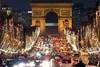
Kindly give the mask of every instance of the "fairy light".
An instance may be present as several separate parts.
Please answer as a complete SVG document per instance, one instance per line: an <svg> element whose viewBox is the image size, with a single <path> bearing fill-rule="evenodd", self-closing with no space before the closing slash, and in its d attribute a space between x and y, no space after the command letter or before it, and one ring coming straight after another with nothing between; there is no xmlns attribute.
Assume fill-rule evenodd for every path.
<svg viewBox="0 0 100 67"><path fill-rule="evenodd" d="M99 22L97 18L99 17L97 16L98 14L96 14L96 22L95 19L93 19L94 21L93 21L93 25L91 24L84 27L84 26L80 29L80 33L81 33L81 38L85 44L85 46L88 46L89 44L90 43L91 46L84 49L90 49L91 48L92 49L92 48L96 48L97 49L97 48L100 48L100 47L97 47L100 46L99 43L100 43L98 31L99 32L99 25L98 25L98 22ZM95 50L93 50L95 52ZM83 30L85 30L83 31ZM84 36L83 35L84 34ZM85 31L85 32L84 32Z"/></svg>

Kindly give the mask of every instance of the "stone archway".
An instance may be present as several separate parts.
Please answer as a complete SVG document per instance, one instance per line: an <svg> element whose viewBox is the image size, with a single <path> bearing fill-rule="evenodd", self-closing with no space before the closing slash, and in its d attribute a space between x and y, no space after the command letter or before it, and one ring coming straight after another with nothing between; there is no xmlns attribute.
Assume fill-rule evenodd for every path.
<svg viewBox="0 0 100 67"><path fill-rule="evenodd" d="M58 23L58 15L54 12L53 11L51 12L52 11L48 12L46 16L45 17L46 23Z"/></svg>
<svg viewBox="0 0 100 67"><path fill-rule="evenodd" d="M58 15L53 11L51 11L47 13L45 17L46 28L45 31L47 33L58 33Z"/></svg>
<svg viewBox="0 0 100 67"><path fill-rule="evenodd" d="M52 4L50 3L35 3L33 4L32 5L32 26L35 26L36 22L34 21L39 20L40 22L40 32L42 33L46 32L46 26L50 24L48 24L46 23L50 21L46 21L46 17L47 17L49 13L52 17L52 14L54 17L54 14L57 18L58 16L57 24L54 25L58 25L57 29L58 28L59 33L63 33L64 28L63 21L67 19L68 19L69 22L69 26L68 27L72 28L72 3L56 3ZM55 22L57 21L52 21Z"/></svg>

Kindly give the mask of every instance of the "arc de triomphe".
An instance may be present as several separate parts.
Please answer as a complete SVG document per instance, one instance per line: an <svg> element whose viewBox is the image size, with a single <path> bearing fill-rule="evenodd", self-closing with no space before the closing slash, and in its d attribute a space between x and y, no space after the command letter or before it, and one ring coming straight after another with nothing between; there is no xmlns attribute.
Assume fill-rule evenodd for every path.
<svg viewBox="0 0 100 67"><path fill-rule="evenodd" d="M63 21L67 19L69 22L69 23L68 27L71 28L72 28L72 3L33 3L31 4L32 8L32 26L35 26L36 25L36 21L40 21L40 29L41 33L45 32L46 26L47 24L45 19L47 14L47 13L52 12L56 13L58 17L58 21L57 26L58 24L58 30L59 32L63 32L64 27L63 22Z"/></svg>

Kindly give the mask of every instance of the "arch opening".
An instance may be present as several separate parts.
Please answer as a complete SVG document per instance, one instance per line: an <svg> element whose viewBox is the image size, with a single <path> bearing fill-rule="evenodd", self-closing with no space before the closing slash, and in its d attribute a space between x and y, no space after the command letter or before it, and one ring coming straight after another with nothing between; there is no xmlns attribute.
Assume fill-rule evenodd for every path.
<svg viewBox="0 0 100 67"><path fill-rule="evenodd" d="M48 12L46 16L46 23L58 23L58 15L54 12Z"/></svg>
<svg viewBox="0 0 100 67"><path fill-rule="evenodd" d="M46 25L46 33L58 33L58 15L54 12L48 12L45 17Z"/></svg>

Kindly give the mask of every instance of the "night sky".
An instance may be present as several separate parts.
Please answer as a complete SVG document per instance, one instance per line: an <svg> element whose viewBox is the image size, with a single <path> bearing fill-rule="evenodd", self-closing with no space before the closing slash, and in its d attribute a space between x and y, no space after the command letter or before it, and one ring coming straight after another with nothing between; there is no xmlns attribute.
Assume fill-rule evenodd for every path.
<svg viewBox="0 0 100 67"><path fill-rule="evenodd" d="M30 10L31 9L30 2L31 0L5 0L7 5L8 4L9 6L17 9ZM90 8L90 7L95 8L95 5L96 5L96 0L80 0L81 4L83 4L84 8ZM42 1L42 0L33 0L33 1ZM51 2L52 0L44 0L49 2L50 1ZM59 1L59 2L63 0L54 0L54 1ZM78 0L72 0L74 2ZM64 0L63 1L64 1ZM66 1L66 0L65 0Z"/></svg>
<svg viewBox="0 0 100 67"><path fill-rule="evenodd" d="M30 10L31 10L31 8L29 0L5 0L7 5L15 9Z"/></svg>

